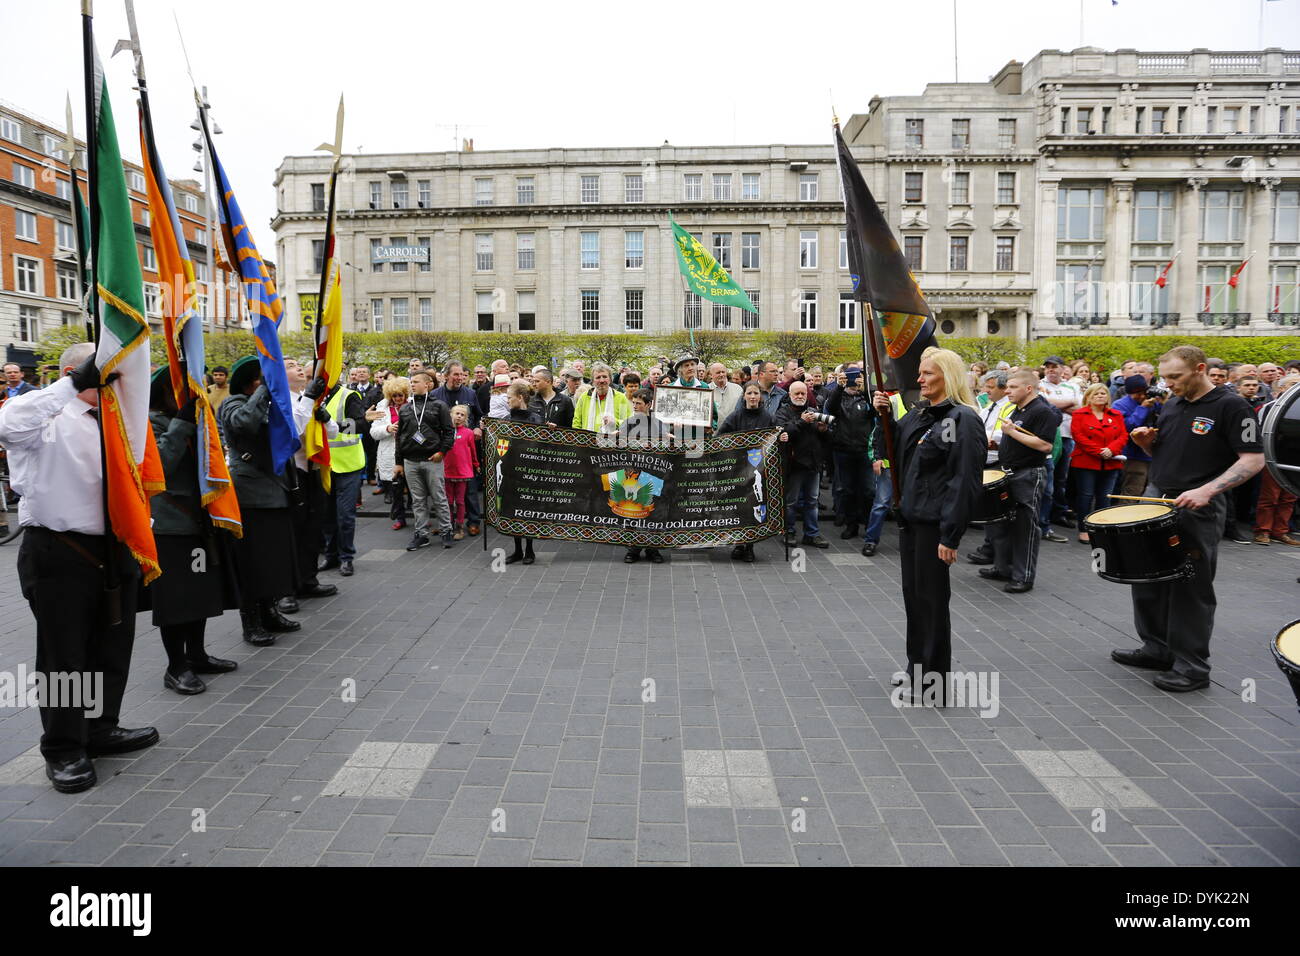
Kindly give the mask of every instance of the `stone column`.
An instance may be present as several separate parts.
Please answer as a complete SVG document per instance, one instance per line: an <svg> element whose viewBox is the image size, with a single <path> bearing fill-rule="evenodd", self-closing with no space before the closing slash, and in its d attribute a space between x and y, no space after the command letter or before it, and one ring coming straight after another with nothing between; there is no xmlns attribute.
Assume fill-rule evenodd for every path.
<svg viewBox="0 0 1300 956"><path fill-rule="evenodd" d="M1103 286L1106 291L1103 301L1105 309L1110 315L1110 328L1127 329L1131 327L1129 308L1129 290L1134 184L1131 180L1115 180L1112 204L1113 216L1110 227L1107 232Z"/></svg>
<svg viewBox="0 0 1300 956"><path fill-rule="evenodd" d="M1021 308L1016 310L1015 317L1015 335L1018 341L1024 342L1028 340L1029 313L1027 309Z"/></svg>
<svg viewBox="0 0 1300 956"><path fill-rule="evenodd" d="M976 310L977 336L981 338L988 338L988 322L991 312L989 308L980 308Z"/></svg>
<svg viewBox="0 0 1300 956"><path fill-rule="evenodd" d="M1180 328L1201 328L1197 315L1201 311L1202 303L1199 286L1199 190L1208 183L1205 177L1192 177L1187 180L1187 189L1180 190L1177 209L1178 235L1175 251L1181 254L1170 275L1173 287L1171 311L1181 313Z"/></svg>
<svg viewBox="0 0 1300 956"><path fill-rule="evenodd" d="M572 333L580 330L581 321L577 311L580 307L576 294L572 297L574 312L574 320L566 324L566 299L568 299L569 277L565 267L564 245L566 237L564 227L549 227L548 232L548 244L549 274L547 278L550 320L547 331L554 333Z"/></svg>
<svg viewBox="0 0 1300 956"><path fill-rule="evenodd" d="M1037 289L1034 308L1034 325L1043 324L1054 327L1056 313L1062 310L1060 304L1056 303L1056 244L1057 222L1057 192L1060 185L1059 180L1040 180L1035 235L1037 250L1034 280Z"/></svg>
<svg viewBox="0 0 1300 956"><path fill-rule="evenodd" d="M1249 313L1251 317L1249 328L1264 331L1274 329L1268 315L1272 305L1269 295L1270 245L1272 234L1272 206L1275 188L1281 181L1275 177L1265 177L1247 188L1247 224L1244 256L1253 256L1239 278L1238 299L1238 310Z"/></svg>

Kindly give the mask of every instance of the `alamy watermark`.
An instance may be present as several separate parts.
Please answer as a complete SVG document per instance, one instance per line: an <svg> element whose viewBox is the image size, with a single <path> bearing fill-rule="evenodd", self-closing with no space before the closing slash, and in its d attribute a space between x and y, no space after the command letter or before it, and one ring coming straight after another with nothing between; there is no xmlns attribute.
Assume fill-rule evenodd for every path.
<svg viewBox="0 0 1300 956"><path fill-rule="evenodd" d="M88 718L98 718L103 714L104 691L104 676L102 672L54 672L28 671L25 664L20 664L15 672L0 670L0 708L48 707L78 709L84 710Z"/></svg>

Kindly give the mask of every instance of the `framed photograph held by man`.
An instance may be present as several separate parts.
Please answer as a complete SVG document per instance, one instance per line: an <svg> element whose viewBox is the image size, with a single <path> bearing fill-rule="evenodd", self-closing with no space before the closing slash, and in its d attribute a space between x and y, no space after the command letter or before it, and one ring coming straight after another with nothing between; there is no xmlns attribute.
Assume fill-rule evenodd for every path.
<svg viewBox="0 0 1300 956"><path fill-rule="evenodd" d="M660 384L655 393L654 417L667 425L685 425L707 428L712 425L713 403L713 393L712 389L664 385Z"/></svg>

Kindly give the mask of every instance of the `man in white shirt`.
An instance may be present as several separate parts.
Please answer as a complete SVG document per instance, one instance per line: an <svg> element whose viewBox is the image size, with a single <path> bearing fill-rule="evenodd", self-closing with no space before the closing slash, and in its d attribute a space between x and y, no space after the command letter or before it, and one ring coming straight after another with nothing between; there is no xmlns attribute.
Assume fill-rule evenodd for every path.
<svg viewBox="0 0 1300 956"><path fill-rule="evenodd" d="M728 379L728 370L721 362L716 362L709 366L711 385L714 391L715 421L719 423L723 422L739 404L743 394L741 387Z"/></svg>
<svg viewBox="0 0 1300 956"><path fill-rule="evenodd" d="M63 375L53 386L14 397L0 407L0 442L8 451L13 489L20 495L19 522L26 530L17 560L20 585L37 622L36 672L45 676L49 688L79 689L80 701L47 699L40 709L42 725L41 749L52 785L60 792L79 792L95 785L96 773L90 758L132 751L153 745L160 738L155 727L127 729L117 725L128 676L135 629L139 567L125 546L105 533L100 434L98 418L100 374L94 363L94 344L80 343L65 350L59 360ZM106 564L111 548L117 580L106 580Z"/></svg>
<svg viewBox="0 0 1300 956"><path fill-rule="evenodd" d="M337 585L318 583L317 564L324 520L328 506L327 496L321 483L319 469L307 460L304 437L307 426L314 414L315 398L304 393L308 383L308 369L293 359L285 359L284 363L290 391L295 430L302 443L294 454L296 484L291 493L291 513L293 518L298 571L301 583L296 595L284 597L278 603L282 613L297 613L300 599L329 597L338 593ZM340 430L337 423L329 419L324 423L327 440L335 438Z"/></svg>
<svg viewBox="0 0 1300 956"><path fill-rule="evenodd" d="M1074 445L1071 435L1072 412L1082 405L1082 397L1078 388L1064 378L1065 364L1060 356L1049 356L1044 361L1044 376L1039 386L1039 394L1062 414L1062 420L1058 430L1061 441L1060 455L1049 469L1040 512L1040 520L1044 539L1060 542L1066 541L1065 537L1051 530L1052 523L1072 529L1077 523L1066 514L1069 510L1066 489L1071 455Z"/></svg>
<svg viewBox="0 0 1300 956"><path fill-rule="evenodd" d="M986 455L986 467L998 467L999 445L1002 438L1001 425L1014 406L1007 395L1008 378L1009 372L1004 369L996 369L985 374L981 380L982 391L988 396L989 402L980 412L983 419L988 447ZM984 540L977 548L966 556L968 563L979 565L990 565L994 563L994 552L990 525L986 523Z"/></svg>

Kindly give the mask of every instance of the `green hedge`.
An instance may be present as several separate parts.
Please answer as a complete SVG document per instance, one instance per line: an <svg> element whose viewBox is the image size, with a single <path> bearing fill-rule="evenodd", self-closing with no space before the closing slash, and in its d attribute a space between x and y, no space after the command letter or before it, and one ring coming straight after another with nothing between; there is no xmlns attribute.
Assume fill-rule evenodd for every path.
<svg viewBox="0 0 1300 956"><path fill-rule="evenodd" d="M694 336L684 330L662 335L420 332L344 333L344 366L364 363L376 368L404 370L412 357L439 368L454 357L472 367L500 357L527 366L542 364L559 366L580 357L589 365L599 360L617 369L622 363L644 371L661 356L673 357L691 348L705 362L721 361L729 365L750 364L755 357L794 358L805 366L831 366L862 357L862 337L855 333L695 331ZM1113 369L1129 358L1153 362L1172 346L1191 343L1228 362L1280 362L1300 356L1300 338L1292 336L1224 337L1144 336L1138 337L1090 335L1022 341L1002 336L940 339L943 346L958 352L969 362L1037 364L1054 353L1068 360L1085 359L1096 368ZM229 365L254 351L253 333L244 330L206 334L208 366ZM85 339L84 326L53 329L35 350L40 361L53 363L66 345ZM285 356L307 358L313 353L311 334L296 331L280 337ZM154 364L166 361L163 339L155 335L151 340Z"/></svg>

